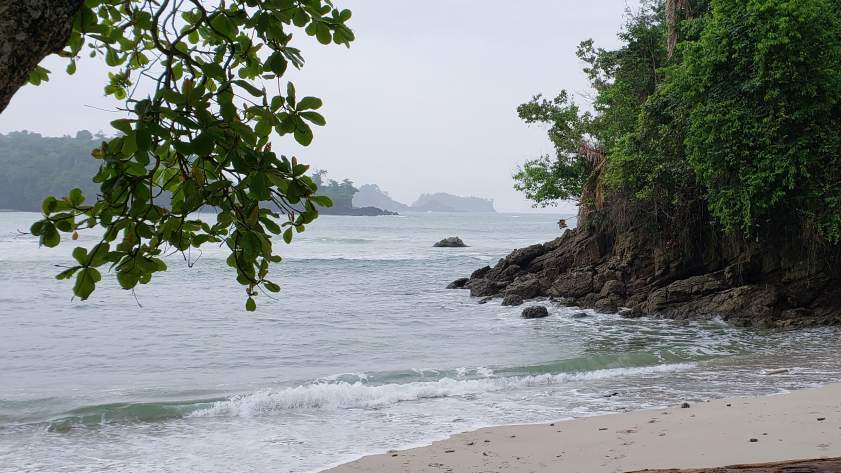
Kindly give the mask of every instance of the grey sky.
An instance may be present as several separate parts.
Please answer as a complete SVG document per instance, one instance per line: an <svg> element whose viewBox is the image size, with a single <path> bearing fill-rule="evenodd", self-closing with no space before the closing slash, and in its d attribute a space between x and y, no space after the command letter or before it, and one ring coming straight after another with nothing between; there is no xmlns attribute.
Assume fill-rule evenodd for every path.
<svg viewBox="0 0 841 473"><path fill-rule="evenodd" d="M329 171L330 178L350 178L358 184L376 183L397 199L410 204L420 193L440 191L493 198L498 211L530 211L530 204L512 188L511 176L519 162L552 151L542 128L525 126L516 116L515 107L537 93L553 96L563 87L574 93L588 93L588 87L574 52L579 41L592 37L600 47L614 47L627 4L621 0L529 0L518 2L495 0L336 0L336 4L353 10L351 24L358 38L351 48L322 46L299 35L298 40L307 62L305 69L290 76L296 83L299 95L315 95L324 99L328 126L315 130L315 140L309 148L299 148L289 139L274 138L275 151L299 156L300 160ZM75 76L65 76L63 62L50 57L45 65L55 72L49 84L21 89L0 118L0 132L27 129L47 135L73 134L80 129L109 131L109 124L116 114L97 109L114 109L114 100L102 96L106 66L84 57ZM568 205L554 211L573 211L574 206Z"/></svg>

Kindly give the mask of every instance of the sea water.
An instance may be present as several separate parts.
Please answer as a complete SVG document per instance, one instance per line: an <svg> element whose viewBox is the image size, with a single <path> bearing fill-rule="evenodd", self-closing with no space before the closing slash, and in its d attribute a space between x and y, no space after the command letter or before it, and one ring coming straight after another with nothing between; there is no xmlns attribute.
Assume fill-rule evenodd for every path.
<svg viewBox="0 0 841 473"><path fill-rule="evenodd" d="M486 425L541 422L729 396L769 394L841 380L841 361L837 355L839 330L829 328L787 332L735 329L715 320L687 323L650 319L627 320L586 310L587 318L570 317L580 309L549 305L550 317L536 320L520 319L521 307L502 307L497 300L481 305L464 290L445 290L446 283L496 261L513 249L559 237L556 214L410 214L394 217L321 217L290 245L276 243L285 260L271 270L283 290L278 295L259 295L257 312L244 311L245 294L224 262L224 249L212 247L167 257L170 270L133 292L121 290L108 273L88 302L71 299L71 283L53 278L71 260L72 241L54 249L38 248L37 239L25 233L37 214L0 213L0 472L50 472L298 472L315 471L371 453L421 444ZM434 241L458 234L469 248L432 248ZM95 245L95 234L83 234L78 244ZM764 370L787 368L786 374L765 375Z"/></svg>

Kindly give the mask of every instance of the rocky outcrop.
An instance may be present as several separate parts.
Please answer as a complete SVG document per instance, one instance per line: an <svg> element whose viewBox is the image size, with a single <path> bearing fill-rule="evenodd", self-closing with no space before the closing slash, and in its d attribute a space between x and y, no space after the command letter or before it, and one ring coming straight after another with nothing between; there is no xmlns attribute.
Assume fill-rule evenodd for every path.
<svg viewBox="0 0 841 473"><path fill-rule="evenodd" d="M469 246L462 241L460 237L455 236L453 237L448 237L441 240L433 245L435 247L465 247Z"/></svg>
<svg viewBox="0 0 841 473"><path fill-rule="evenodd" d="M523 309L521 316L527 319L542 318L549 316L548 309L544 306L531 306Z"/></svg>
<svg viewBox="0 0 841 473"><path fill-rule="evenodd" d="M799 239L788 234L766 238L764 244L733 240L701 227L694 241L665 240L662 233L640 224L599 223L591 216L590 221L552 241L516 250L492 266L476 270L463 285L475 297L501 297L512 305L537 297L549 297L558 304L592 308L601 313L618 313L624 317L652 316L678 319L719 318L739 326L782 327L810 326L841 323L841 280L837 258L820 253L807 253Z"/></svg>

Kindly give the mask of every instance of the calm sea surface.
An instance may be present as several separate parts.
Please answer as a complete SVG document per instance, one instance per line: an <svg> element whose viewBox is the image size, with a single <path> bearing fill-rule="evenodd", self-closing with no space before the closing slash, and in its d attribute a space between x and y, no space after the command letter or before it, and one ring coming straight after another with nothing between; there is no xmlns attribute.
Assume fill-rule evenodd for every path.
<svg viewBox="0 0 841 473"><path fill-rule="evenodd" d="M244 295L218 248L192 252L192 269L179 256L168 257L169 271L133 293L121 290L109 274L88 302L71 300L71 283L54 280L58 265L71 263L72 245L40 250L34 237L17 233L28 229L36 214L0 213L0 472L252 472L313 471L369 453L420 444L461 431L492 424L538 422L733 395L766 394L841 380L838 329L791 332L740 331L716 322L682 323L592 314L585 318L570 318L575 309L552 307L547 319L523 320L519 308L501 307L496 301L480 306L464 291L443 289L447 283L507 254L511 249L558 237L557 215L411 214L398 217L322 217L290 246L279 245L285 261L273 269L284 289L274 300L260 295L257 313L244 312ZM434 241L449 235L460 235L471 247L462 249L432 249ZM762 370L789 367L788 374L768 376ZM90 246L96 242L93 235L83 235L80 243Z"/></svg>

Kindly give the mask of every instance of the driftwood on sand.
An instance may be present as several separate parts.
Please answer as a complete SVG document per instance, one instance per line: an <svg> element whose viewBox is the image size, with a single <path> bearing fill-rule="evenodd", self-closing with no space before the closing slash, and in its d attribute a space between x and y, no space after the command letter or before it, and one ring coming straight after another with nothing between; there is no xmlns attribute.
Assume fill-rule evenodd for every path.
<svg viewBox="0 0 841 473"><path fill-rule="evenodd" d="M745 465L737 465L713 468L691 469L639 470L631 473L640 473L644 472L649 473L836 473L841 472L841 458L830 458L826 459L804 460Z"/></svg>

